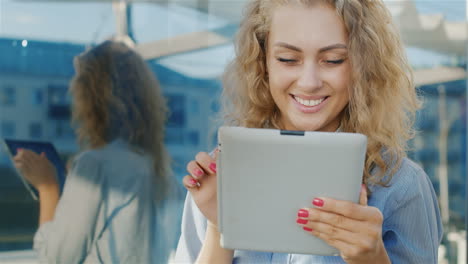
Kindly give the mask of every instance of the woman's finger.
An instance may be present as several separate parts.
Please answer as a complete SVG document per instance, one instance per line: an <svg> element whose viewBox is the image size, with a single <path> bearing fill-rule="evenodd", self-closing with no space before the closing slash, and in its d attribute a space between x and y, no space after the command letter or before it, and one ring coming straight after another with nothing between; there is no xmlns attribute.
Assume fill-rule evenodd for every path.
<svg viewBox="0 0 468 264"><path fill-rule="evenodd" d="M204 152L200 152L196 155L195 160L199 166L203 169L205 173L210 174L216 174L216 160L211 157L208 153Z"/></svg>
<svg viewBox="0 0 468 264"><path fill-rule="evenodd" d="M202 179L202 178L205 174L205 173L202 168L198 165L196 161L190 161L187 165L187 170L193 178L198 180Z"/></svg>
<svg viewBox="0 0 468 264"><path fill-rule="evenodd" d="M331 226L324 223L310 223L303 227L306 231L319 238L323 240L328 244L338 249L343 256L355 258L374 251L377 244L375 238L381 237L379 232L375 232L375 235L373 235L349 232L349 231Z"/></svg>
<svg viewBox="0 0 468 264"><path fill-rule="evenodd" d="M367 196L367 190L365 185L363 184L362 183L361 188L359 203L360 205L367 206L367 201L368 203Z"/></svg>
<svg viewBox="0 0 468 264"><path fill-rule="evenodd" d="M356 230L360 230L361 228L365 228L365 223L361 221L346 217L342 215L332 213L315 208L303 208L298 211L298 219L303 219L302 222L320 222L335 226L339 228L347 230L351 232L356 232Z"/></svg>
<svg viewBox="0 0 468 264"><path fill-rule="evenodd" d="M217 147L212 151L211 155L212 157L216 162L219 152L219 147Z"/></svg>
<svg viewBox="0 0 468 264"><path fill-rule="evenodd" d="M335 248L339 251L341 256L345 259L351 256L355 256L359 253L359 249L354 245L347 242L342 241L339 239L334 239L326 234L325 233L321 233L317 231L313 230L314 231L309 231L311 234L323 240L329 245Z"/></svg>
<svg viewBox="0 0 468 264"><path fill-rule="evenodd" d="M23 161L23 157L22 154L18 153L12 158L14 162L18 162Z"/></svg>
<svg viewBox="0 0 468 264"><path fill-rule="evenodd" d="M22 160L18 159L19 160L14 160L14 165L18 170L22 171L24 168L24 162L23 164Z"/></svg>
<svg viewBox="0 0 468 264"><path fill-rule="evenodd" d="M45 162L43 161L47 158L45 158L39 154L36 153L32 151L31 151L27 153L29 158L30 158L31 162L35 162L36 163L41 162Z"/></svg>
<svg viewBox="0 0 468 264"><path fill-rule="evenodd" d="M314 235L314 231L328 236L329 238L342 241L348 243L355 244L357 239L359 239L359 230L355 229L352 231L328 223L322 222L308 221L304 219L297 219L297 223L301 225L305 231L312 232Z"/></svg>
<svg viewBox="0 0 468 264"><path fill-rule="evenodd" d="M199 182L190 175L186 175L183 179L182 182L185 188L189 189L187 190L197 189L199 186L200 185Z"/></svg>
<svg viewBox="0 0 468 264"><path fill-rule="evenodd" d="M32 151L23 149L20 154L22 156L20 156L24 164L30 166L34 164L34 160L33 153Z"/></svg>
<svg viewBox="0 0 468 264"><path fill-rule="evenodd" d="M23 149L19 148L18 147L16 154L13 158L14 162L16 160L23 160L24 154L24 153Z"/></svg>
<svg viewBox="0 0 468 264"><path fill-rule="evenodd" d="M20 160L18 161L14 161L14 164L18 171L27 179L29 179L29 175L31 170L31 164L23 161L24 160Z"/></svg>
<svg viewBox="0 0 468 264"><path fill-rule="evenodd" d="M312 204L321 210L322 210L345 216L353 219L365 221L374 216L373 210L370 210L370 207L361 205L353 202L341 200L336 200L331 198L319 197L313 200Z"/></svg>
<svg viewBox="0 0 468 264"><path fill-rule="evenodd" d="M315 222L310 222L302 227L303 229L308 232L315 236L328 241L335 241L337 240L352 245L356 244L356 239L357 237L355 233L329 225L325 223Z"/></svg>

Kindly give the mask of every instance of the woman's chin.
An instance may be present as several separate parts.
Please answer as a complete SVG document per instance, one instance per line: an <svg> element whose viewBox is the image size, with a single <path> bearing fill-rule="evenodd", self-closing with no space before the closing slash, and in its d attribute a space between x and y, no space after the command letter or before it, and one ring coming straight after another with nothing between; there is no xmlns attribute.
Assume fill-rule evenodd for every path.
<svg viewBox="0 0 468 264"><path fill-rule="evenodd" d="M321 127L319 124L313 123L315 124L307 123L297 123L299 124L295 124L294 127L296 129L291 129L291 130L308 131L320 131Z"/></svg>

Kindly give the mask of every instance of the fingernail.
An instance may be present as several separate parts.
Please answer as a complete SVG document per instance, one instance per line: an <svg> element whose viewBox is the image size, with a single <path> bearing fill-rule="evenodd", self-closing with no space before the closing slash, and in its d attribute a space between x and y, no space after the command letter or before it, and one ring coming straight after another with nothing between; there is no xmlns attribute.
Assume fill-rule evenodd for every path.
<svg viewBox="0 0 468 264"><path fill-rule="evenodd" d="M303 227L303 230L310 232L314 231L313 230L313 229L307 227Z"/></svg>
<svg viewBox="0 0 468 264"><path fill-rule="evenodd" d="M309 216L309 212L308 211L304 209L300 209L298 212L298 217L307 217Z"/></svg>
<svg viewBox="0 0 468 264"><path fill-rule="evenodd" d="M319 198L315 198L312 203L314 203L312 204L318 207L322 207L324 205L324 201L323 200Z"/></svg>
<svg viewBox="0 0 468 264"><path fill-rule="evenodd" d="M295 221L299 224L307 224L308 222L308 220L299 218Z"/></svg>
<svg viewBox="0 0 468 264"><path fill-rule="evenodd" d="M194 174L195 172L195 176L199 177L203 175L203 171L201 171L201 170L197 168L196 170L195 168Z"/></svg>
<svg viewBox="0 0 468 264"><path fill-rule="evenodd" d="M209 167L212 171L216 173L216 163L211 163L209 166Z"/></svg>
<svg viewBox="0 0 468 264"><path fill-rule="evenodd" d="M198 182L196 181L198 180L196 180L192 178L193 179L189 179L191 180L189 181L192 186L196 186Z"/></svg>

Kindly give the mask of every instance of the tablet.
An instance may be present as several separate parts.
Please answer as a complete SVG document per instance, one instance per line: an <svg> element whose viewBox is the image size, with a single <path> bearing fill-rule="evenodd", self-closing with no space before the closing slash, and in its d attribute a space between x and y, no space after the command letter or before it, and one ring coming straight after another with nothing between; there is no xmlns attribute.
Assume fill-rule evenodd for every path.
<svg viewBox="0 0 468 264"><path fill-rule="evenodd" d="M217 158L218 176L218 223L221 236L221 245L225 248L243 250L322 255L336 255L339 251L305 231L296 222L298 210L304 207L314 207L311 203L314 198L320 196L358 202L361 186L366 151L367 137L361 134L293 131L236 127L221 127L218 131L219 154Z"/></svg>
<svg viewBox="0 0 468 264"><path fill-rule="evenodd" d="M62 192L65 181L66 171L65 166L54 146L48 142L34 141L20 140L8 139L4 139L3 142L11 158L13 158L17 153L17 149L27 149L35 152L39 154L44 152L49 161L55 166L57 174L57 180L59 184L60 192ZM38 192L32 185L28 183L26 179L17 171L17 173L24 185L31 194L32 198L36 200L38 199Z"/></svg>

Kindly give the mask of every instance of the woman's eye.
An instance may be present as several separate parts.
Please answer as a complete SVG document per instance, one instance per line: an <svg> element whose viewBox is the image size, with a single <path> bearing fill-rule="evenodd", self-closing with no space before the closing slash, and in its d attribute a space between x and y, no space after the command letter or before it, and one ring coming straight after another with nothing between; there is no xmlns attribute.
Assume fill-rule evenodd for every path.
<svg viewBox="0 0 468 264"><path fill-rule="evenodd" d="M339 59L341 60L326 60L326 63L333 64L340 64L344 62L344 59Z"/></svg>
<svg viewBox="0 0 468 264"><path fill-rule="evenodd" d="M279 58L278 58L276 59L280 62L287 63L294 63L297 61L293 59Z"/></svg>

